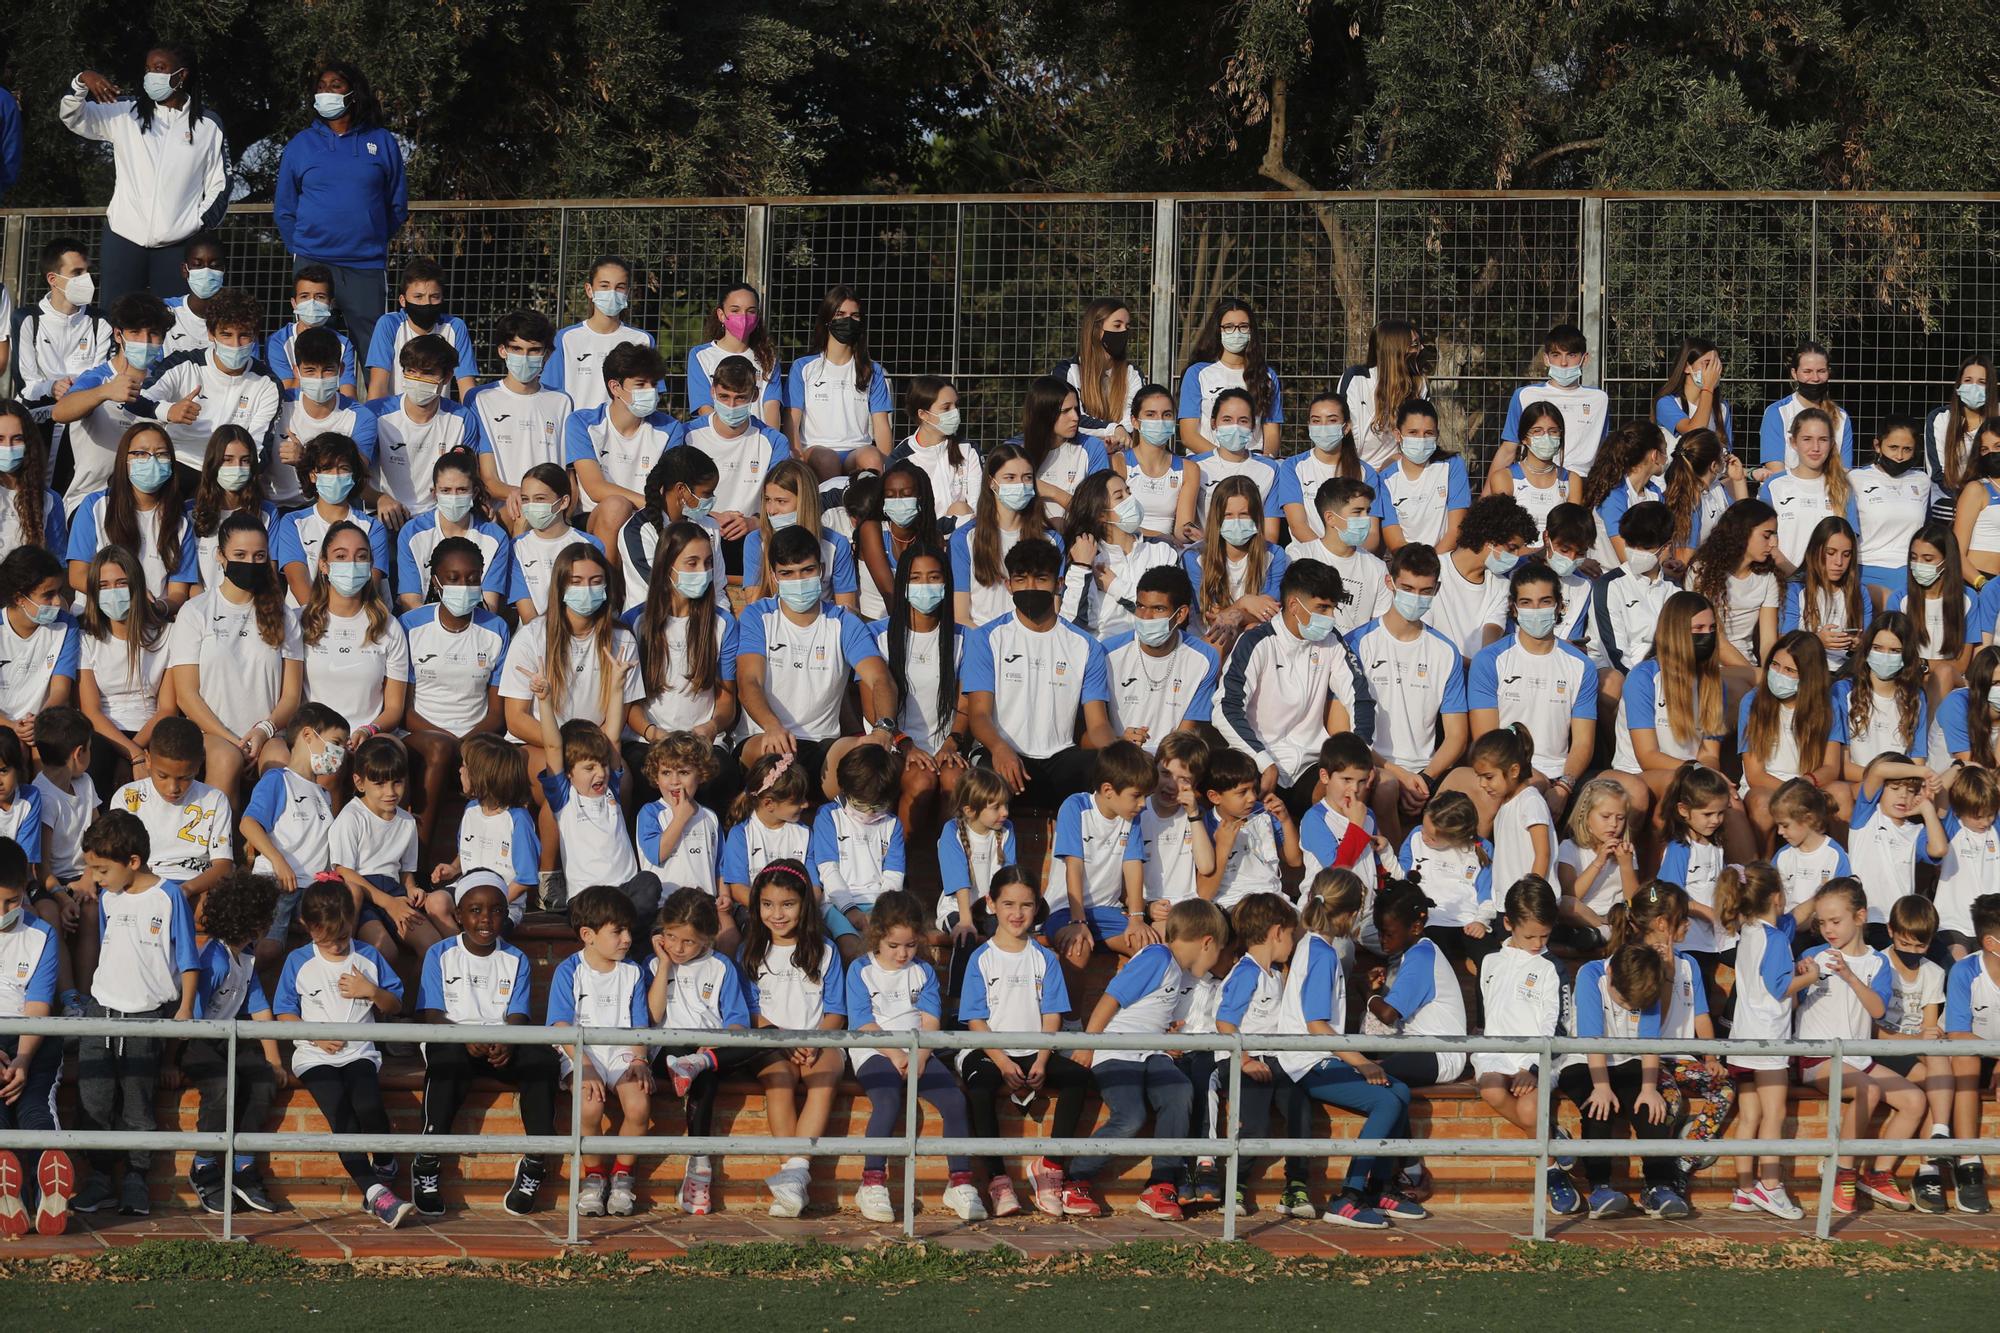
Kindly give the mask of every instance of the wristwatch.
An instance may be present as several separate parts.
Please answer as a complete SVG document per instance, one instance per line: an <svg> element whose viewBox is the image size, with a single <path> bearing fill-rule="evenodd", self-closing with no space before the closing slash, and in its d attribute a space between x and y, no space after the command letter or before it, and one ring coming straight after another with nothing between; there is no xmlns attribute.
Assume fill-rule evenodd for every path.
<svg viewBox="0 0 2000 1333"><path fill-rule="evenodd" d="M874 721L873 726L875 730L887 731L893 734L898 729L895 720L889 717L883 717Z"/></svg>

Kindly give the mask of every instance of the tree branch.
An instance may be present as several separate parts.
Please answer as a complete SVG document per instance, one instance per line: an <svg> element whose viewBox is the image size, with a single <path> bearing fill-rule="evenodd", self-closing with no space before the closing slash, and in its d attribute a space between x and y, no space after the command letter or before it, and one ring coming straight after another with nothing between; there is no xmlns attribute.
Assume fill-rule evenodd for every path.
<svg viewBox="0 0 2000 1333"><path fill-rule="evenodd" d="M1602 148L1606 142L1605 136L1599 136L1563 142L1545 149L1528 159L1519 169L1519 176L1527 176L1537 168L1558 157L1572 153Z"/></svg>

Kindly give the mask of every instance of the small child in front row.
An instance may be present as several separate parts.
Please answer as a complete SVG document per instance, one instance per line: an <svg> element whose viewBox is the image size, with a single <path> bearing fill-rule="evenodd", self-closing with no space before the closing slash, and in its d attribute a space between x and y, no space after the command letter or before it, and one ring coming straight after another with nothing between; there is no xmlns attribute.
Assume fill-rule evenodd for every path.
<svg viewBox="0 0 2000 1333"><path fill-rule="evenodd" d="M328 787L347 763L348 724L340 714L324 704L309 701L302 703L283 736L289 751L286 765L266 771L257 782L238 827L247 851L254 855L251 873L272 877L281 889L268 932L256 945L260 967L268 967L284 957L289 931L304 889L332 868L329 837L334 818Z"/></svg>
<svg viewBox="0 0 2000 1333"><path fill-rule="evenodd" d="M657 931L650 941L655 962L646 1001L653 1026L690 1031L743 1031L751 1026L750 1012L740 975L731 959L715 950L721 919L712 893L699 888L677 888L661 905ZM658 1071L669 1078L675 1094L685 1100L685 1128L689 1137L707 1137L712 1133L714 1105L722 1075L754 1059L756 1048L698 1048L691 1050L659 1050ZM677 1203L682 1211L695 1216L706 1215L712 1208L713 1168L709 1156L698 1154L689 1156Z"/></svg>
<svg viewBox="0 0 2000 1333"><path fill-rule="evenodd" d="M1282 1003L1288 969L1300 936L1299 917L1289 902L1277 893L1261 892L1242 897L1231 916L1233 931L1243 951L1224 980L1216 1014L1216 1031L1225 1035L1277 1034L1283 1026ZM1239 1104L1234 1110L1241 1135L1267 1137L1274 1098L1287 1124L1292 1123L1296 1089L1275 1058L1246 1050L1239 1076ZM1286 1184L1278 1210L1286 1216L1312 1216L1316 1211L1304 1186L1305 1166L1294 1158L1286 1163ZM1224 1204L1241 1214L1250 1211L1240 1174L1234 1199ZM1258 1164L1252 1159L1242 1163L1243 1171L1254 1173Z"/></svg>
<svg viewBox="0 0 2000 1333"><path fill-rule="evenodd" d="M987 897L995 933L970 954L959 999L958 1018L968 1030L1006 1033L1057 1032L1070 1005L1060 962L1033 934L1043 900L1019 868L1009 864L990 876ZM958 1068L966 1088L969 1116L975 1138L999 1138L997 1103L1008 1096L1024 1109L1038 1093L1053 1095L1052 1137L1075 1137L1080 1122L1090 1073L1062 1051L994 1047L963 1051ZM1048 1216L1096 1216L1099 1209L1087 1189L1071 1186L1064 1163L1042 1156L1029 1166L1028 1177L1035 1209ZM1021 1202L1003 1161L994 1155L985 1160L992 1217L1005 1217L1021 1212Z"/></svg>
<svg viewBox="0 0 2000 1333"><path fill-rule="evenodd" d="M1824 792L1803 778L1793 778L1781 784L1771 798L1769 809L1781 842L1772 861L1786 887L1786 910L1793 911L1812 900L1827 881L1852 873L1846 850L1827 834L1836 810ZM1810 939L1808 932L1800 931L1800 939Z"/></svg>
<svg viewBox="0 0 2000 1333"><path fill-rule="evenodd" d="M731 914L746 924L755 905L751 887L764 868L778 859L794 859L813 873L809 855L811 833L800 817L815 803L815 787L806 768L792 755L766 754L749 767L743 790L730 805L728 830L723 839L718 873L732 904ZM826 902L815 877L815 897L828 938L840 952L844 967L862 954L862 935L844 913Z"/></svg>
<svg viewBox="0 0 2000 1333"><path fill-rule="evenodd" d="M1817 976L1798 998L1795 1035L1801 1040L1870 1039L1895 998L1889 959L1866 943L1863 932L1869 912L1869 895L1859 880L1844 876L1828 882L1815 897L1815 917L1825 943L1806 952L1799 961L1814 964ZM1922 1123L1925 1094L1897 1072L1866 1056L1849 1056L1843 1082L1843 1134L1851 1140L1868 1136L1870 1112L1886 1102L1889 1112L1879 1136L1891 1140L1913 1137ZM1857 1189L1888 1208L1906 1211L1913 1206L1895 1182L1896 1155L1876 1157L1872 1171L1857 1171L1857 1158L1845 1155L1837 1167L1832 1207L1841 1215L1854 1212ZM1831 1060L1802 1057L1799 1068L1804 1081L1825 1091L1830 1084Z"/></svg>
<svg viewBox="0 0 2000 1333"><path fill-rule="evenodd" d="M562 773L542 771L539 781L557 832L561 871L566 885L612 885L628 897L640 922L654 918L663 888L658 877L640 865L631 831L618 798L622 768L617 749L597 724L581 717L558 725L547 676L537 673L530 681L546 755L561 755Z"/></svg>
<svg viewBox="0 0 2000 1333"><path fill-rule="evenodd" d="M32 784L40 798L42 813L41 883L30 886L30 904L35 914L54 928L57 945L59 1013L80 1018L100 944L93 929L84 928L88 916L76 890L84 878L81 839L102 804L90 774L92 728L81 712L73 708L47 708L35 717L35 748L41 769Z"/></svg>
<svg viewBox="0 0 2000 1333"><path fill-rule="evenodd" d="M530 970L526 954L503 939L509 920L509 887L501 875L481 868L461 877L455 886L456 932L432 946L424 957L417 1002L418 1021L425 1024L526 1025L530 1012ZM557 1062L552 1047L493 1043L431 1043L424 1048L423 1132L427 1135L448 1135L476 1077L492 1078L517 1090L523 1129L532 1136L553 1135ZM419 1154L412 1163L412 1200L421 1215L442 1216L442 1160L437 1154ZM531 1213L546 1172L546 1158L522 1156L502 1205L516 1217Z"/></svg>
<svg viewBox="0 0 2000 1333"><path fill-rule="evenodd" d="M1783 883L1769 863L1726 867L1714 882L1714 910L1717 928L1737 934L1732 1039L1757 1041L1788 1040L1793 1037L1795 997L1819 978L1818 965L1793 958L1791 943L1797 924L1794 914L1785 911ZM1726 1063L1739 1084L1739 1096L1732 1138L1783 1137L1788 1107L1788 1060L1785 1056L1730 1055ZM1781 1183L1779 1158L1736 1156L1737 1182L1730 1210L1740 1212L1764 1211L1793 1222L1805 1215Z"/></svg>
<svg viewBox="0 0 2000 1333"><path fill-rule="evenodd" d="M1892 948L1887 953L1892 994L1887 1010L1877 1024L1876 1036L1890 1040L1938 1040L1944 1036L1943 1013L1946 996L1946 978L1943 966L1926 955L1933 949L1939 921L1937 908L1924 897L1909 894L1892 905L1889 916ZM1931 1138L1951 1137L1953 1085L1949 1055L1877 1056L1877 1063L1899 1074L1925 1091L1928 1106ZM1951 1160L1931 1158L1920 1161L1911 1192L1917 1210L1939 1214L1948 1210L1943 1181Z"/></svg>
<svg viewBox="0 0 2000 1333"><path fill-rule="evenodd" d="M308 887L299 904L299 920L312 941L291 953L284 964L272 1007L280 1021L371 1023L400 1011L403 993L400 979L381 954L365 942L353 939L357 908L347 885L325 878ZM310 1092L334 1134L386 1134L391 1130L379 1083L380 1053L374 1041L296 1041L292 1057L292 1071ZM415 1210L392 1191L398 1168L393 1154L341 1153L340 1163L363 1193L363 1209L391 1230L400 1226Z"/></svg>
<svg viewBox="0 0 2000 1333"><path fill-rule="evenodd" d="M828 904L846 914L851 925L864 929L868 913L882 894L902 889L906 864L904 834L896 813L902 766L900 756L886 747L863 743L844 753L835 770L842 799L821 805L813 824L807 864L816 871Z"/></svg>
<svg viewBox="0 0 2000 1333"><path fill-rule="evenodd" d="M1495 911L1492 844L1479 836L1477 808L1469 796L1455 791L1437 794L1425 809L1420 826L1409 833L1399 855L1404 875L1420 880L1432 906L1424 933L1458 964L1479 963L1502 945L1493 927Z"/></svg>
<svg viewBox="0 0 2000 1333"><path fill-rule="evenodd" d="M568 901L568 914L583 946L557 964L547 995L547 1026L641 1029L651 1026L644 968L629 956L639 924L629 896L616 886L600 885L589 887ZM636 1044L584 1045L582 1068L573 1067L573 1045L559 1046L560 1078L582 1102L582 1128L586 1135L600 1134L615 1115L620 1138L644 1138L650 1126L654 1081L646 1047ZM613 1159L608 1183L603 1156L586 1156L577 1207L582 1216L630 1216L637 1205L632 1173L637 1153L621 1152Z"/></svg>
<svg viewBox="0 0 2000 1333"><path fill-rule="evenodd" d="M1870 761L1856 789L1847 848L1854 878L1865 886L1865 938L1870 949L1889 947L1888 909L1899 899L1916 891L1917 863L1938 864L1947 853L1949 838L1939 817L1935 797L1943 780L1924 763L1887 751Z"/></svg>
<svg viewBox="0 0 2000 1333"><path fill-rule="evenodd" d="M1578 1038L1658 1039L1662 1004L1667 996L1670 972L1657 950L1632 942L1608 958L1586 963L1578 972L1572 993L1570 1028ZM1591 1054L1564 1057L1557 1086L1579 1110L1584 1140L1615 1138L1621 1121L1640 1139L1666 1139L1674 1131L1659 1087L1659 1057ZM1642 1158L1645 1183L1641 1204L1648 1216L1671 1220L1689 1216L1688 1203L1672 1188L1677 1168L1670 1157L1652 1156ZM1583 1160L1583 1171L1591 1188L1586 1207L1593 1219L1624 1214L1633 1208L1628 1196L1612 1187L1612 1158L1592 1156Z"/></svg>
<svg viewBox="0 0 2000 1333"><path fill-rule="evenodd" d="M879 896L867 918L863 954L846 971L848 1026L855 1032L938 1031L942 1025L942 1004L937 975L924 954L925 913L919 899L900 889ZM963 1094L948 1065L928 1051L911 1052L894 1048L852 1048L848 1052L855 1074L871 1106L865 1135L878 1138L893 1134L904 1110L907 1080L916 1079L919 1096L939 1114L946 1138L968 1136L967 1106ZM865 1156L862 1183L855 1193L855 1207L869 1221L890 1222L896 1220L886 1179L886 1156ZM970 1157L956 1154L948 1158L948 1184L942 1202L963 1221L985 1220L987 1212L972 1181Z"/></svg>
<svg viewBox="0 0 2000 1333"><path fill-rule="evenodd" d="M1561 976L1545 951L1560 911L1553 887L1544 879L1526 876L1507 891L1502 918L1508 934L1504 943L1481 961L1480 988L1485 1017L1484 1035L1516 1037L1554 1037L1558 1031L1562 1005ZM1482 1100L1504 1119L1529 1135L1537 1133L1537 1058L1529 1052L1473 1053L1471 1062ZM1582 1203L1565 1170L1552 1162L1545 1184L1551 1212L1565 1216L1581 1211Z"/></svg>
<svg viewBox="0 0 2000 1333"><path fill-rule="evenodd" d="M1691 761L1677 769L1660 801L1663 856L1655 878L1682 886L1689 899L1690 923L1683 947L1702 972L1710 1015L1726 1016L1729 997L1719 986L1718 971L1737 942L1735 931L1721 920L1718 882L1726 863L1720 835L1736 789L1723 774Z"/></svg>
<svg viewBox="0 0 2000 1333"><path fill-rule="evenodd" d="M717 901L718 927L715 949L726 957L735 958L742 939L718 874L723 832L716 814L696 802L697 790L720 769L713 746L690 731L676 731L663 736L644 756L645 776L660 796L640 809L637 819L636 840L640 863L664 885L699 889Z"/></svg>
<svg viewBox="0 0 2000 1333"><path fill-rule="evenodd" d="M451 862L434 867L426 903L426 913L439 933L448 937L460 928L459 902L478 874L497 876L503 886L508 930L518 926L525 914L530 891L539 883L540 838L530 806L532 793L524 751L495 733L474 733L460 741L460 784L467 799L458 833L458 854Z"/></svg>
<svg viewBox="0 0 2000 1333"><path fill-rule="evenodd" d="M0 994L0 1020L50 1018L58 1001L57 936L54 928L26 909L30 881L28 860L12 839L0 839L0 975L13 979ZM73 1161L62 1150L29 1150L19 1154L0 1149L0 1237L11 1239L25 1234L31 1225L43 1237L65 1234L75 1177ZM57 1130L55 1089L62 1070L64 1041L31 1034L0 1033L0 1094L0 1119L0 1130L49 1131ZM25 1181L35 1180L37 1197L32 1201L24 1196Z"/></svg>
<svg viewBox="0 0 2000 1333"><path fill-rule="evenodd" d="M1206 824L1213 846L1214 871L1198 881L1226 911L1254 893L1283 893L1283 871L1303 867L1299 830L1277 794L1260 796L1257 762L1241 750L1227 748L1210 754L1203 788L1211 808Z"/></svg>
<svg viewBox="0 0 2000 1333"><path fill-rule="evenodd" d="M352 772L356 795L342 807L328 831L328 851L333 867L355 899L359 936L391 963L399 956L397 938L421 956L441 935L425 914L426 894L416 879L420 835L414 815L401 807L408 776L408 753L394 737L377 736L367 739L352 755Z"/></svg>
<svg viewBox="0 0 2000 1333"><path fill-rule="evenodd" d="M270 1022L274 1011L256 974L255 946L266 936L276 912L279 885L271 877L236 871L220 883L208 896L203 925L211 938L199 956L196 1017L220 1022L244 1018ZM162 1085L173 1088L192 1083L200 1096L196 1130L205 1133L222 1133L227 1119L228 1043L211 1037L188 1040L162 1067ZM255 1045L244 1041L237 1046L236 1127L258 1133L268 1122L275 1091L294 1082L276 1039L265 1039ZM276 1207L266 1194L252 1154L238 1153L226 1173L216 1154L197 1152L192 1159L189 1180L205 1212L220 1214L228 1191L256 1212L275 1213Z"/></svg>
<svg viewBox="0 0 2000 1333"><path fill-rule="evenodd" d="M1068 796L1059 809L1053 835L1052 867L1044 895L1050 910L1042 932L1049 945L1073 970L1085 967L1094 948L1100 945L1129 958L1156 941L1155 932L1147 925L1143 896L1143 849L1138 839L1136 820L1155 786L1153 761L1138 744L1120 740L1096 752L1091 789Z"/></svg>
<svg viewBox="0 0 2000 1333"><path fill-rule="evenodd" d="M106 802L106 808L126 811L139 817L149 833L148 867L156 874L179 885L192 906L198 907L201 896L233 868L231 794L222 792L197 778L206 757L201 729L182 716L157 719L146 749L148 775L119 787Z"/></svg>
<svg viewBox="0 0 2000 1333"><path fill-rule="evenodd" d="M2000 774L1993 769L1967 764L1958 768L1948 789L1949 812L1943 824L1949 841L1942 861L1934 900L1939 916L1939 928L1931 957L1943 967L1980 951L1971 918L1971 903L2000 884L2000 833L1995 826L1996 815L2000 815Z"/></svg>
<svg viewBox="0 0 2000 1333"><path fill-rule="evenodd" d="M1175 903L1197 896L1200 882L1215 874L1214 850L1199 800L1206 777L1209 748L1196 733L1177 730L1164 738L1154 752L1155 786L1137 821L1143 854L1142 881L1147 923L1157 929L1162 926Z"/></svg>
<svg viewBox="0 0 2000 1333"><path fill-rule="evenodd" d="M1093 1034L1166 1036L1178 1019L1182 998L1215 968L1231 935L1226 914L1212 902L1196 898L1177 903L1169 913L1162 942L1142 947L1116 974L1090 1016L1085 1030ZM1102 1050L1095 1051L1089 1062L1108 1117L1096 1136L1121 1139L1135 1134L1152 1110L1155 1138L1177 1138L1187 1133L1193 1093L1188 1077L1164 1051ZM1136 1205L1140 1213L1162 1220L1181 1220L1182 1212L1177 1183L1185 1168L1181 1157L1155 1156L1150 1177ZM1070 1180L1089 1192L1108 1158L1091 1156L1071 1160Z"/></svg>
<svg viewBox="0 0 2000 1333"><path fill-rule="evenodd" d="M2000 893L1984 893L1973 900L1970 911L1976 949L1958 962L1947 972L1944 1029L1948 1039L2000 1041ZM1967 1139L1979 1136L1981 1098L1992 1076L1992 1057L1952 1055L1954 1090L1953 1119L1954 1136ZM1983 1163L1977 1155L1961 1156L1954 1167L1955 1206L1960 1213L1983 1214L1990 1212Z"/></svg>
<svg viewBox="0 0 2000 1333"><path fill-rule="evenodd" d="M793 1031L838 1030L845 1025L847 1009L844 967L828 938L814 887L801 861L783 857L762 867L752 882L755 904L741 958L753 1027ZM822 1137L829 1121L843 1063L838 1047L804 1047L764 1052L757 1073L764 1090L766 1123L774 1138ZM770 1216L797 1217L805 1210L811 1182L811 1159L794 1155L764 1181L772 1196Z"/></svg>
<svg viewBox="0 0 2000 1333"><path fill-rule="evenodd" d="M1555 834L1553 818L1541 791L1534 784L1534 739L1524 723L1516 723L1482 735L1468 750L1468 761L1480 789L1497 806L1493 819L1492 881L1510 885L1529 874L1547 878L1554 874Z"/></svg>
<svg viewBox="0 0 2000 1333"><path fill-rule="evenodd" d="M988 899L995 871L1016 864L1017 846L1015 831L1009 817L1009 788L992 769L983 766L968 768L961 775L954 792L956 815L944 824L938 842L940 890L934 926L953 945L975 942L980 933L974 905Z"/></svg>
<svg viewBox="0 0 2000 1333"><path fill-rule="evenodd" d="M1430 901L1415 881L1393 881L1377 895L1373 912L1382 952L1390 961L1380 989L1367 999L1364 1029L1398 1035L1461 1037L1467 1035L1467 1018L1456 968L1435 941L1425 937ZM1376 1060L1390 1077L1413 1089L1456 1081L1467 1067L1464 1053L1393 1052ZM1430 1176L1419 1158L1402 1162L1394 1186L1375 1206L1394 1220L1420 1220L1427 1215L1419 1203L1432 1192Z"/></svg>
<svg viewBox="0 0 2000 1333"><path fill-rule="evenodd" d="M151 837L140 818L121 809L106 810L86 832L82 843L87 875L96 888L101 955L92 983L90 1017L191 1019L197 998L199 970L193 913L179 885L152 872L147 862ZM152 1133L163 1038L97 1036L80 1038L77 1093L85 1129ZM146 1177L152 1160L150 1150L135 1149L123 1154L127 1169L118 1197L120 1213L144 1217L151 1211ZM75 1212L95 1212L112 1200L108 1173L121 1153L97 1149L89 1155L96 1174L71 1203Z"/></svg>

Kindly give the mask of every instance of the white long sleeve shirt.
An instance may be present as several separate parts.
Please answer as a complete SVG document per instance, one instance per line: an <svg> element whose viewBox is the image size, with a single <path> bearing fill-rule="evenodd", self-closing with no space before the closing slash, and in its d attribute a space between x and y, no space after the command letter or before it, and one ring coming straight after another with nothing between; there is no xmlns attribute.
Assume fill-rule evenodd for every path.
<svg viewBox="0 0 2000 1333"><path fill-rule="evenodd" d="M133 102L91 103L79 79L59 104L59 119L78 136L112 145L116 181L105 219L111 231L138 246L152 248L180 242L201 226L215 207L225 201L228 184L224 135L220 121L208 110L191 122L185 105L178 111L156 103L149 127L142 127Z"/></svg>

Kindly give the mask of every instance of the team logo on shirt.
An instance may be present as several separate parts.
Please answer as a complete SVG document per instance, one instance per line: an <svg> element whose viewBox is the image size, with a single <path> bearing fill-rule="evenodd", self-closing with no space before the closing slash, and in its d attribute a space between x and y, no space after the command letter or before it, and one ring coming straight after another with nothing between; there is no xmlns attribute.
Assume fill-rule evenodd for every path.
<svg viewBox="0 0 2000 1333"><path fill-rule="evenodd" d="M165 924L163 916L154 916L149 919L148 926L148 934L158 937L162 932Z"/></svg>
<svg viewBox="0 0 2000 1333"><path fill-rule="evenodd" d="M142 791L136 787L127 791L124 802L127 811L136 814L139 810L143 801Z"/></svg>

